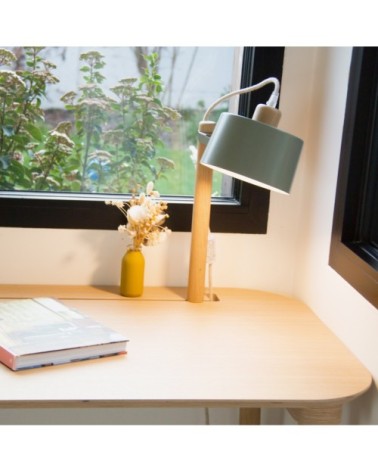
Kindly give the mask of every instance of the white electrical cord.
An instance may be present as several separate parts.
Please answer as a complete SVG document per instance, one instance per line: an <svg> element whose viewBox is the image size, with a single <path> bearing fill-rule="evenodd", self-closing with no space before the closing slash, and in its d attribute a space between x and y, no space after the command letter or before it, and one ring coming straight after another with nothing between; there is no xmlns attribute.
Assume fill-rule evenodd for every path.
<svg viewBox="0 0 378 472"><path fill-rule="evenodd" d="M210 301L213 301L213 293L212 272L212 266L215 260L215 240L214 236L210 233L209 232L207 251L207 259L206 261L208 265L208 281L209 297Z"/></svg>
<svg viewBox="0 0 378 472"><path fill-rule="evenodd" d="M266 79L259 83L239 90L233 91L225 95L217 100L212 104L209 107L205 113L202 121L207 121L209 116L211 112L217 105L223 101L228 99L234 96L254 91L272 83L274 84L274 89L269 99L266 104L267 105L274 108L276 107L278 101L279 95L280 84L277 78L272 77Z"/></svg>
<svg viewBox="0 0 378 472"><path fill-rule="evenodd" d="M223 96L211 104L204 114L202 122L206 122L210 114L217 105L226 100L234 96L243 94L257 90L269 84L274 84L274 89L266 103L267 106L275 109L279 97L280 83L276 77L270 77L257 84L241 89L233 91ZM209 298L211 302L213 300L212 265L215 260L215 241L210 232L208 240L207 253L207 258L206 262L208 267L208 280ZM276 127L280 115L277 109L274 114L269 113L269 122L274 120L278 117L275 123ZM273 120L270 118L273 117Z"/></svg>

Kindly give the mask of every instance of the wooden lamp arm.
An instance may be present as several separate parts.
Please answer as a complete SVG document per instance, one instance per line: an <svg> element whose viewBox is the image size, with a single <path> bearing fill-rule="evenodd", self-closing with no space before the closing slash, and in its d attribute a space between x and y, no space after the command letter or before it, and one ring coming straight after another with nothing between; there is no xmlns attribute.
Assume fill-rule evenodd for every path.
<svg viewBox="0 0 378 472"><path fill-rule="evenodd" d="M204 143L199 142L198 146L196 172L196 178L192 222L192 231L190 259L187 301L197 303L203 302L205 294L206 260L211 208L212 178L213 172L211 169L200 164L201 158L206 147ZM199 132L211 135L215 126L215 122L201 122L199 126Z"/></svg>

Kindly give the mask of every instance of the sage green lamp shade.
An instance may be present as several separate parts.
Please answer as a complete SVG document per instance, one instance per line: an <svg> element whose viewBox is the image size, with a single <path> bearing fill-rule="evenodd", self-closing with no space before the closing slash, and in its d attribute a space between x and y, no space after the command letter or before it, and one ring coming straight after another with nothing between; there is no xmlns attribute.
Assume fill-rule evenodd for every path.
<svg viewBox="0 0 378 472"><path fill-rule="evenodd" d="M288 133L282 131L272 126L238 115L227 113L222 113L208 142L204 153L202 157L201 164L241 180L285 194L289 193L303 144L302 140Z"/></svg>

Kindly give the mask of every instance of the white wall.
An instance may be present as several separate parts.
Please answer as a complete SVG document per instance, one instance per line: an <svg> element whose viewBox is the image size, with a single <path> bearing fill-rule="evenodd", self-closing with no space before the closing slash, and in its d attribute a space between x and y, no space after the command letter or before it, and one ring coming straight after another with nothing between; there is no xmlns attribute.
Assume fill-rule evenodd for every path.
<svg viewBox="0 0 378 472"><path fill-rule="evenodd" d="M378 311L328 265L328 260L339 159L351 53L351 48L320 48L316 52L313 74L313 88L312 101L309 111L310 118L307 122L306 145L307 150L301 182L303 188L296 259L296 270L294 284L294 294L305 301L330 328L335 332L372 373L375 383L369 392L359 400L350 404L350 408L345 409L343 422L351 423L378 424L378 396L377 392L378 372ZM303 50L292 50L287 59L287 70L292 72L287 78L294 87L295 83L295 67L307 53Z"/></svg>
<svg viewBox="0 0 378 472"><path fill-rule="evenodd" d="M281 99L283 115L280 127L305 139L304 153L290 197L272 194L268 235L216 235L217 247L217 259L214 269L214 284L220 286L250 287L294 295L308 303L365 364L378 380L378 345L374 336L378 331L378 313L328 266L328 252L349 66L351 50L347 48L288 48L286 52ZM0 283L83 284L118 284L120 258L125 247L116 231L97 231L0 228ZM146 250L146 285L186 285L190 237L189 233L173 233L165 244ZM378 400L375 388L345 412L344 421L352 423L378 424ZM139 422L161 421L159 414L145 411L145 415L133 412L117 412L118 420L132 423L137 416ZM234 422L238 418L234 410L225 412L212 411L211 420L215 422ZM288 418L278 412L263 415L266 422L291 422ZM187 412L174 411L167 418L167 422L186 422ZM0 414L0 423L17 417L17 413L11 410ZM202 423L204 416L201 411L191 415L195 423ZM249 260L248 264L235 264L235 260L240 261ZM67 417L75 422L75 411ZM97 411L96 415L102 422L103 413ZM39 412L41 418L47 418L47 413ZM59 421L59 412L54 416Z"/></svg>

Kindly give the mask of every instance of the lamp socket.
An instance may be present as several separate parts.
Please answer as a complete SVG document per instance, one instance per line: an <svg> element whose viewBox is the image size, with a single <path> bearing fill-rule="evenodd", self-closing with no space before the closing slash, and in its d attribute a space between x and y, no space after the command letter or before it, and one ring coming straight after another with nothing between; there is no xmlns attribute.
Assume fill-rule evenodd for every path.
<svg viewBox="0 0 378 472"><path fill-rule="evenodd" d="M277 127L281 117L281 111L277 109L267 105L259 104L256 108L252 119L271 126Z"/></svg>

